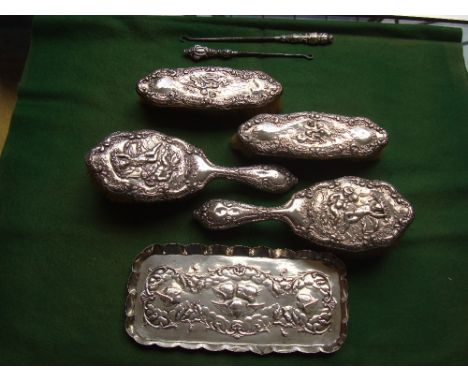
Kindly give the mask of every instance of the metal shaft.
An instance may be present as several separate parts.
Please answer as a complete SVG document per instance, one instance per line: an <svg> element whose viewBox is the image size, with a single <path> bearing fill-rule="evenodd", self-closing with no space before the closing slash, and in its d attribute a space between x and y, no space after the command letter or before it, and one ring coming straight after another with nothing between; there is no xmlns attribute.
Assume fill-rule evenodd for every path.
<svg viewBox="0 0 468 382"><path fill-rule="evenodd" d="M286 53L264 52L239 51L228 49L212 49L204 46L196 45L184 50L184 54L188 57L195 61L197 61L208 58L229 58L238 56L265 57L283 57L304 58L310 60L314 59L312 55Z"/></svg>
<svg viewBox="0 0 468 382"><path fill-rule="evenodd" d="M271 36L251 36L241 37L237 36L229 37L197 37L183 36L182 39L186 41L198 41L213 42L217 41L228 42L268 42L293 43L301 43L311 45L323 45L332 43L333 39L333 35L326 33L313 32L311 33L297 33L285 35Z"/></svg>
<svg viewBox="0 0 468 382"><path fill-rule="evenodd" d="M275 57L292 58L290 57L297 58L304 58L310 60L314 59L312 55L302 54L285 53L267 52L261 52L239 51L233 51L235 52L234 56L241 56L248 57L246 56L257 57Z"/></svg>
<svg viewBox="0 0 468 382"><path fill-rule="evenodd" d="M271 37L270 36L256 37L193 37L183 36L182 39L189 41L212 42L217 42L215 41L222 42L258 42L271 41L275 41L275 36Z"/></svg>

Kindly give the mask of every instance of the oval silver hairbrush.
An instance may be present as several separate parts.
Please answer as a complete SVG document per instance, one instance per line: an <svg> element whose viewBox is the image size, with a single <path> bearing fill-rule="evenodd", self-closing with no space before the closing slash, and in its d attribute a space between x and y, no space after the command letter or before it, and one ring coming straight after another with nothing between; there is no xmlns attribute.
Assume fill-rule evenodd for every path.
<svg viewBox="0 0 468 382"><path fill-rule="evenodd" d="M106 193L116 199L123 200L146 201L150 202L177 199L200 190L213 178L222 177L242 182L262 190L272 192L282 192L288 190L297 183L297 179L287 170L279 166L266 165L232 168L227 168L214 165L209 161L201 150L182 140L151 130L143 130L134 132L115 132L90 151L86 158L86 163L91 175Z"/></svg>
<svg viewBox="0 0 468 382"><path fill-rule="evenodd" d="M363 179L356 177L343 177L335 180L322 182L294 194L285 205L275 208L261 207L220 199L208 201L194 212L194 217L209 229L226 229L250 222L274 219L288 223L296 234L321 246L352 251L363 251L391 245L408 227L414 217L413 208L392 185L381 181Z"/></svg>

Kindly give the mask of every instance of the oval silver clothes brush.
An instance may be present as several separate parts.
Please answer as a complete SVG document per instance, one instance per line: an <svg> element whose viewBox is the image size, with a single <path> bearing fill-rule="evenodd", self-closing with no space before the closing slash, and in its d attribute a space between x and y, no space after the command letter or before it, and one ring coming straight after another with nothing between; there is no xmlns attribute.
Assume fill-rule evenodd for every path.
<svg viewBox="0 0 468 382"><path fill-rule="evenodd" d="M139 80L136 87L137 92L143 100L154 106L162 108L175 108L183 110L214 111L226 111L230 110L254 112L258 114L260 110L275 110L279 108L279 99L282 93L283 89L280 83L264 72L255 70L241 70L224 67L206 66L204 67L169 68L158 69Z"/></svg>
<svg viewBox="0 0 468 382"><path fill-rule="evenodd" d="M255 116L240 126L237 133L232 139L232 146L247 154L266 156L322 160L343 158L350 159L376 159L389 140L387 132L369 119L362 117L354 117L314 112L299 112L290 114L263 114Z"/></svg>

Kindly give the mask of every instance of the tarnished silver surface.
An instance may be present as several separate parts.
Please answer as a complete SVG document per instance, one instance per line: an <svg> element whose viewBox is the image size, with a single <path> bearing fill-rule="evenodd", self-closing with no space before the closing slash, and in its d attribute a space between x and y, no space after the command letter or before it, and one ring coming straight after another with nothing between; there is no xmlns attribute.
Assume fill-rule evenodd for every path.
<svg viewBox="0 0 468 382"><path fill-rule="evenodd" d="M139 201L161 201L181 198L202 189L213 178L222 177L242 182L262 190L272 192L282 192L287 190L297 183L297 179L288 171L282 167L269 165L260 165L247 167L227 168L214 165L209 161L201 150L179 139L151 130L143 130L134 132L116 132L112 134L90 151L86 158L86 163L91 174L100 186L108 193L118 198Z"/></svg>
<svg viewBox="0 0 468 382"><path fill-rule="evenodd" d="M404 231L410 224L414 216L412 207L393 186L381 181L367 180L355 177L344 177L331 181L322 182L294 194L289 202L283 206L274 208L261 207L220 199L208 201L194 212L194 217L209 229L226 229L250 222L273 219L280 220L288 223L296 234L322 246L350 251L362 251L391 245Z"/></svg>
<svg viewBox="0 0 468 382"><path fill-rule="evenodd" d="M273 352L286 353L296 351L310 353L321 352L330 353L338 350L346 339L348 317L346 272L343 263L334 256L308 251L294 252L286 249L252 248L240 246L228 247L219 245L207 246L195 244L185 246L174 244L164 246L154 245L145 249L134 262L128 285L128 295L126 305L126 331L137 342L144 345L157 345L165 347L179 346L190 349L204 348L210 350L251 351L262 354Z"/></svg>
<svg viewBox="0 0 468 382"><path fill-rule="evenodd" d="M285 35L273 36L255 36L233 37L195 37L183 36L182 39L189 41L203 41L208 42L212 41L237 42L268 42L295 43L300 43L312 45L323 45L333 43L333 35L326 33L312 32L310 33L297 33Z"/></svg>
<svg viewBox="0 0 468 382"><path fill-rule="evenodd" d="M388 141L387 132L367 118L359 117L351 117L315 112L301 112L290 114L279 115L271 114L263 114L254 117L240 126L238 130L237 137L243 147L253 154L263 155L311 159L362 158L374 156L384 148Z"/></svg>
<svg viewBox="0 0 468 382"><path fill-rule="evenodd" d="M188 57L195 61L210 58L221 58L244 57L272 57L295 58L305 58L309 60L313 60L313 56L309 54L294 54L288 53L266 52L240 51L229 49L212 49L204 46L196 45L192 47L184 50L184 54Z"/></svg>
<svg viewBox="0 0 468 382"><path fill-rule="evenodd" d="M148 75L139 81L136 89L139 95L154 105L166 107L174 107L192 109L216 109L225 110L263 107L278 99L282 92L282 87L280 83L261 71L241 70L219 67L191 67L193 68L160 69Z"/></svg>

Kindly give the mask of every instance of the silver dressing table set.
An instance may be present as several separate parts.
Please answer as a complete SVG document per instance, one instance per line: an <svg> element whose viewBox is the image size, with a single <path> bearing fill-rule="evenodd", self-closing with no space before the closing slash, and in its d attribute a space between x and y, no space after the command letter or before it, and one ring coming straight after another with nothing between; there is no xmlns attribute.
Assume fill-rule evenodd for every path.
<svg viewBox="0 0 468 382"><path fill-rule="evenodd" d="M133 263L125 309L127 333L139 344L196 349L287 353L297 351L309 353L338 351L347 336L348 311L348 295L345 266L336 255L310 250L297 251L259 247L189 244L154 244L143 250ZM355 159L375 159L388 143L387 132L369 119L313 112L274 114L260 113L277 103L283 89L280 83L264 72L220 67L160 68L137 82L137 92L144 101L156 107L186 110L225 112L253 110L256 115L241 125L232 140L232 146L251 157L298 158L304 160ZM286 204L276 207L257 206L224 199L208 200L192 214L206 229L221 230L256 221L272 219L283 221L295 234L326 250L337 250L342 257L390 246L401 236L414 217L413 208L393 186L383 181L348 176L314 184L293 194ZM211 162L200 149L180 139L151 130L112 133L86 155L86 165L97 186L113 201L152 203L179 199L202 190L213 178L221 177L241 182L265 192L284 193L296 185L298 179L285 168L277 165L258 165L234 168L222 167ZM330 43L333 37L325 34L306 34L317 43ZM201 48L192 48L193 54L202 54ZM286 40L288 36L271 37Z"/></svg>

